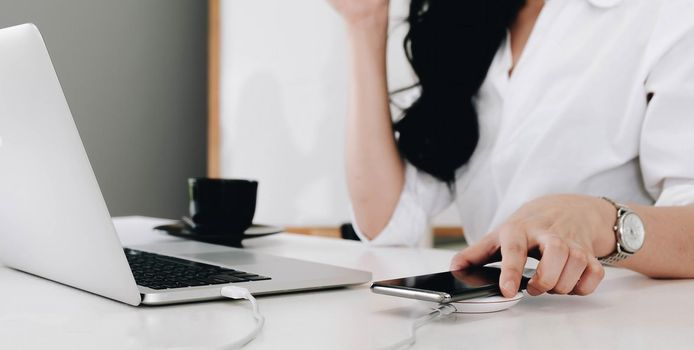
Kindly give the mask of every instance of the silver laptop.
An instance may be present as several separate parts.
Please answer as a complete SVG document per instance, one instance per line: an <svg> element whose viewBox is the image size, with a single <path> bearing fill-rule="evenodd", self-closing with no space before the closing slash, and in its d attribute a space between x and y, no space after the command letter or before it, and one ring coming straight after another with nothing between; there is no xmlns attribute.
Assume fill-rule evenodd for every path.
<svg viewBox="0 0 694 350"><path fill-rule="evenodd" d="M131 305L148 304L153 305L217 299L223 286L231 284L245 287L255 295L353 285L370 281L371 273L256 253L251 251L195 242L182 241L125 249L121 245L42 38L37 28L32 23L0 30L0 261L7 266Z"/></svg>

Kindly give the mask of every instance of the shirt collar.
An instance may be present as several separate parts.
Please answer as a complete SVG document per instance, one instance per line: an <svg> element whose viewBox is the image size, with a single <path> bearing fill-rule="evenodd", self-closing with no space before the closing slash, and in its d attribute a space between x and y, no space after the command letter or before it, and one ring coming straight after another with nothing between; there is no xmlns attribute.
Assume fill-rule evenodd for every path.
<svg viewBox="0 0 694 350"><path fill-rule="evenodd" d="M586 0L588 3L596 7L601 8L606 8L604 9L615 7L621 4L624 0ZM545 2L549 2L554 0L545 0Z"/></svg>
<svg viewBox="0 0 694 350"><path fill-rule="evenodd" d="M603 8L609 8L617 6L623 2L623 0L587 0L590 4L596 7Z"/></svg>

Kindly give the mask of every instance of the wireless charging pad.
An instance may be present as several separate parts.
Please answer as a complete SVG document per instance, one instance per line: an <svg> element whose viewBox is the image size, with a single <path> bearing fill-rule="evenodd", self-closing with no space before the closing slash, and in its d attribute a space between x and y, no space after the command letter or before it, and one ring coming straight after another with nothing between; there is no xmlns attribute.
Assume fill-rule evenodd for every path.
<svg viewBox="0 0 694 350"><path fill-rule="evenodd" d="M514 297L508 298L500 296L495 296L463 300L451 303L456 309L456 313L490 313L505 310L517 304L523 297L523 293L519 292Z"/></svg>

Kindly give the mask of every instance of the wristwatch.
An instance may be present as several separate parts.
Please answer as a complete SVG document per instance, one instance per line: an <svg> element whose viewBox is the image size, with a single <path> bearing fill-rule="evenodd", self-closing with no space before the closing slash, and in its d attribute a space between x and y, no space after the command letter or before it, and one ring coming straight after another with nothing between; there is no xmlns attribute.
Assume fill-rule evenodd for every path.
<svg viewBox="0 0 694 350"><path fill-rule="evenodd" d="M597 259L603 264L612 265L623 260L628 258L640 250L643 245L645 238L645 228L642 220L639 215L634 212L626 206L618 203L606 197L601 197L614 206L617 210L617 217L616 222L613 228L616 239L616 249L612 254Z"/></svg>

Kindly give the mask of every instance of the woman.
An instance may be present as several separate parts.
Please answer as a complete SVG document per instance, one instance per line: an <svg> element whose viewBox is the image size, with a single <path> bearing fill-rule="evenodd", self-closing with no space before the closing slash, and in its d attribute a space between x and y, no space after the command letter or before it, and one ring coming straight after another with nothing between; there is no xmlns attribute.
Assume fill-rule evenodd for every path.
<svg viewBox="0 0 694 350"><path fill-rule="evenodd" d="M347 131L347 176L356 229L362 238L376 244L415 244L426 230L428 219L455 201L471 246L456 255L450 268L455 269L502 259L501 288L504 296L515 296L527 255L541 259L527 290L532 295L548 293L585 295L593 292L605 274L600 260L658 278L694 278L694 201L694 0L526 0L469 1L411 0L409 20L410 28L405 47L419 82L419 98L393 127L391 120L385 62L389 0L329 0L346 21L351 49L352 88Z"/></svg>

